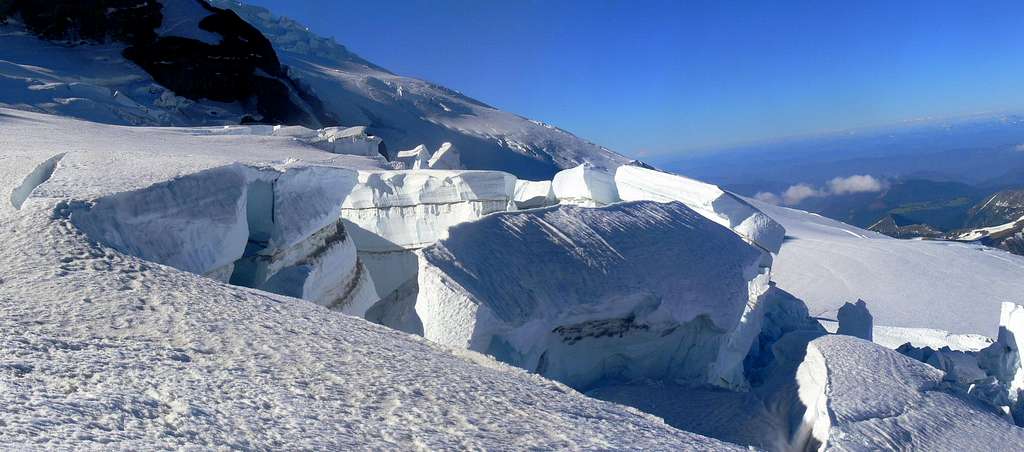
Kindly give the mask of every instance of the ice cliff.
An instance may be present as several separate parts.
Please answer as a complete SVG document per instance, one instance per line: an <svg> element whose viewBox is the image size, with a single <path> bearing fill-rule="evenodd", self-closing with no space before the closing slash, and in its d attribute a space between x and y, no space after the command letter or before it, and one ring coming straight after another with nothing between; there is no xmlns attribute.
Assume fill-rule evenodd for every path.
<svg viewBox="0 0 1024 452"><path fill-rule="evenodd" d="M768 286L767 271L761 267L762 251L679 203L633 202L598 208L566 206L489 215L479 220L454 226L446 238L420 252L416 308L427 338L443 344L480 351L578 388L606 380L662 379L705 382L730 387L745 386L741 364L760 328L760 301Z"/></svg>

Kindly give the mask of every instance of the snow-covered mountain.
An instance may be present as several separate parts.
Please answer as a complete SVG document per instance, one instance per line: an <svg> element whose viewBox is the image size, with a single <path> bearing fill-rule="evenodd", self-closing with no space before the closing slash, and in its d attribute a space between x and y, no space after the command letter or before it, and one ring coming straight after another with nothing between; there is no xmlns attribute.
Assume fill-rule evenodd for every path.
<svg viewBox="0 0 1024 452"><path fill-rule="evenodd" d="M389 156L424 143L432 151L449 142L459 150L465 168L503 170L524 178L549 179L556 171L588 162L601 168L614 168L629 159L555 127L498 110L447 88L424 81L393 74L349 52L343 46L313 34L292 20L273 16L266 10L228 1L215 1L211 6L200 0L131 0L106 15L76 14L74 8L65 16L72 25L59 29L43 26L59 20L46 9L27 6L34 2L13 2L17 9L0 31L5 45L0 50L0 105L64 115L114 124L177 126L234 124L253 122L308 126L367 126L368 133L383 138ZM127 11L146 11L145 19L133 23L121 17ZM85 33L96 28L105 29L103 33Z"/></svg>

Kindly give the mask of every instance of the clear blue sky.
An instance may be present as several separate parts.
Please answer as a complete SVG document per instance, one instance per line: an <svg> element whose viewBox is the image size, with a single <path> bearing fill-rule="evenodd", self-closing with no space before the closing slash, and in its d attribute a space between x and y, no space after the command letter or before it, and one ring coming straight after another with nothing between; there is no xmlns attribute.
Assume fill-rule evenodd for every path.
<svg viewBox="0 0 1024 452"><path fill-rule="evenodd" d="M626 154L650 157L758 140L896 122L917 118L1024 109L1024 1L723 1L507 0L360 0L251 0L256 4L301 21L319 34L331 36L365 58L397 73L437 82L494 106L557 125Z"/></svg>

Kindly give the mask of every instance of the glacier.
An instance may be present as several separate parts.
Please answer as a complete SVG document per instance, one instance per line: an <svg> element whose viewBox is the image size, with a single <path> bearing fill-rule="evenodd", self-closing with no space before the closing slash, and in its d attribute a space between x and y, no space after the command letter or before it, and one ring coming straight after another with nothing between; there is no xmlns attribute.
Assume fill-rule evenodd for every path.
<svg viewBox="0 0 1024 452"><path fill-rule="evenodd" d="M390 73L292 21L238 2L218 0L264 32L192 0L158 0L165 15L156 35L212 46L249 37L274 74L255 74L284 84L288 109L267 112L259 95L226 102L180 95L153 79L163 70L144 72L121 41L65 43L37 39L14 17L0 32L0 189L6 190L0 220L0 332L0 437L3 448L447 449L728 450L745 446L767 450L854 449L1003 450L1020 445L1024 411L1020 336L1024 333L1022 258L973 243L898 241L803 212L746 200L712 184L657 170L546 124L503 112L447 88ZM215 29L198 25L215 14L235 26ZM964 241L1005 233L1009 226L976 231ZM170 55L168 66L187 61L188 55Z"/></svg>
<svg viewBox="0 0 1024 452"><path fill-rule="evenodd" d="M231 230L231 248L240 245L250 221L236 212L249 190L232 184L284 167L279 192L294 197L306 192L311 202L287 202L294 215L304 211L312 221L281 222L267 240L284 246L331 225L334 190L327 179L315 196L303 190L328 173L340 184L351 182L357 170L380 169L379 160L330 153L285 137L217 134L208 129L123 128L0 108L0 190L29 192L19 209L7 202L0 204L0 238L14 246L0 247L0 330L12 333L0 335L0 411L4 412L0 440L4 448L55 449L235 448L384 449L416 444L428 449L520 447L542 449L567 449L740 450L738 446L668 427L659 419L625 407L588 398L564 386L469 352L454 353L437 345L302 300L236 286L133 256L91 238L72 218L115 200L129 208L110 221L134 219L149 228L159 227L159 220L130 216L148 207L130 201L162 201L184 218L200 219L194 207L208 206L221 223L205 219L211 234ZM62 151L50 177L24 185L26 179ZM179 264L217 266L216 252L173 261ZM226 193L185 188L225 183ZM193 194L194 204L172 194Z"/></svg>

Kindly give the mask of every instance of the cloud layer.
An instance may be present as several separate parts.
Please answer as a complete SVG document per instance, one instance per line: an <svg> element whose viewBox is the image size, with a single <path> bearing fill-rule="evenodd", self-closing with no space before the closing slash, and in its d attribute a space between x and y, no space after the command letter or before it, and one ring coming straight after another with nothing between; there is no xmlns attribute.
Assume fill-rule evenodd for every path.
<svg viewBox="0 0 1024 452"><path fill-rule="evenodd" d="M852 175L847 177L837 177L828 181L824 187L818 188L806 183L792 185L780 194L765 192L759 192L753 197L764 202L791 206L796 205L809 198L846 195L860 193L880 192L888 188L888 182L869 175Z"/></svg>

